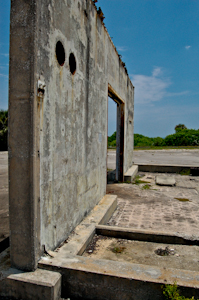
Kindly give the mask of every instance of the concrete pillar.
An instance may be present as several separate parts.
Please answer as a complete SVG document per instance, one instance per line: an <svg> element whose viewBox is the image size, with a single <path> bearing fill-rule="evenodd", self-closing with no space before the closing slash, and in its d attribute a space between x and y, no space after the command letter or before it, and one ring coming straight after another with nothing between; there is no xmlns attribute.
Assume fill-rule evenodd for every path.
<svg viewBox="0 0 199 300"><path fill-rule="evenodd" d="M22 270L32 271L36 268L39 255L39 226L40 221L39 212L39 156L38 133L39 128L38 124L36 95L35 76L34 68L36 63L35 47L36 35L36 0L11 0L11 7L10 44L10 69L9 92L9 192L10 226L11 260L12 266Z"/></svg>

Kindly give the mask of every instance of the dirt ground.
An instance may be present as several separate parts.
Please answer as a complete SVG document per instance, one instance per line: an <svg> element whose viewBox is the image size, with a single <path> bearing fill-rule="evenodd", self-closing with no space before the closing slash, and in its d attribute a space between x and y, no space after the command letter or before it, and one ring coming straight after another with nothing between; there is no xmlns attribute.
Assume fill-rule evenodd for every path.
<svg viewBox="0 0 199 300"><path fill-rule="evenodd" d="M123 239L119 239L100 236L95 235L94 240L96 241L92 247L88 247L83 256L90 257L93 259L102 259L140 264L148 265L153 266L161 266L161 268L172 268L190 270L195 271L199 270L199 246L172 245L168 245L148 242L134 241Z"/></svg>
<svg viewBox="0 0 199 300"><path fill-rule="evenodd" d="M9 212L8 193L8 165L7 152L0 152L0 242L4 239L9 236Z"/></svg>

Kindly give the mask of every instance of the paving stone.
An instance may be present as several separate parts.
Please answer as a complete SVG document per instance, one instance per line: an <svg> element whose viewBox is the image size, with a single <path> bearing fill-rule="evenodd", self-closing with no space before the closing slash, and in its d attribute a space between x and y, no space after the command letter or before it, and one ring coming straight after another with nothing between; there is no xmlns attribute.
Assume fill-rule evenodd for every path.
<svg viewBox="0 0 199 300"><path fill-rule="evenodd" d="M157 176L156 179L156 183L157 185L166 186L173 186L177 183L176 182L175 178L166 176Z"/></svg>
<svg viewBox="0 0 199 300"><path fill-rule="evenodd" d="M144 175L142 179L147 181L146 177L151 177L147 180L150 181L151 189L146 191L142 191L142 185L122 184L111 185L110 189L114 191L114 194L118 194L118 208L108 223L109 225L120 226L128 228L145 229L149 229L168 232L177 232L183 235L193 236L199 238L199 234L198 230L199 224L199 199L197 191L199 187L199 177L192 181L190 176L182 176L178 174L174 175L168 175L168 177L174 177L177 182L187 186L190 188L185 188L178 185L172 187L164 186L155 186L155 175L150 173ZM186 198L190 200L186 202L180 201L174 198ZM158 191L152 190L157 187Z"/></svg>

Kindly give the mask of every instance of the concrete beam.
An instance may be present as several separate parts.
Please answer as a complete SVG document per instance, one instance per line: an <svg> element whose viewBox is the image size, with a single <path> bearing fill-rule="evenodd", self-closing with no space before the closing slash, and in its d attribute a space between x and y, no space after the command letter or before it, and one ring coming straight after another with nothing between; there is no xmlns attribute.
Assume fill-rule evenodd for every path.
<svg viewBox="0 0 199 300"><path fill-rule="evenodd" d="M176 232L175 234L172 234L168 232L163 232L148 230L139 230L128 228L110 226L102 225L97 225L96 228L96 234L116 238L141 241L150 242L161 243L170 244L191 245L195 245L199 246L199 240L195 240L187 238L182 236Z"/></svg>
<svg viewBox="0 0 199 300"><path fill-rule="evenodd" d="M154 266L145 265L126 262L113 261L102 259L95 260L89 257L75 256L68 256L60 259L59 256L40 261L39 266L41 268L60 272L63 276L62 289L62 297L66 298L69 297L88 299L109 300L113 299L118 300L123 299L146 300L146 299L163 300L162 285L165 284L172 284L176 281L186 298L192 296L199 298L199 285L198 280L199 276L199 272L167 268L162 268Z"/></svg>

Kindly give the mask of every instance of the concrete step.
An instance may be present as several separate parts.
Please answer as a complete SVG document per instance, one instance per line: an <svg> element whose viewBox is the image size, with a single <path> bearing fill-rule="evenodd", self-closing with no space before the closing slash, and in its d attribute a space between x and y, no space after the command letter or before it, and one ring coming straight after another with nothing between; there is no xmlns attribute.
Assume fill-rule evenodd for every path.
<svg viewBox="0 0 199 300"><path fill-rule="evenodd" d="M132 182L136 175L137 175L138 171L138 165L133 165L124 175L124 181L127 182Z"/></svg>

